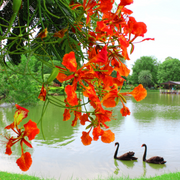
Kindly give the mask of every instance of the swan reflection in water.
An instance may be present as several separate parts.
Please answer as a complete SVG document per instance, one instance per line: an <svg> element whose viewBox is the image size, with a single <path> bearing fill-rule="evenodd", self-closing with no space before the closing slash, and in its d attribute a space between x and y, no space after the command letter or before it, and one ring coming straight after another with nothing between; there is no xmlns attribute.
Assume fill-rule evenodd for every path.
<svg viewBox="0 0 180 180"><path fill-rule="evenodd" d="M132 169L134 166L136 161L129 161L121 160L121 161L114 159L114 164L116 168L114 172L114 174L118 175L116 174L118 174L120 169L118 168L122 165L118 164L121 163L125 166L128 168L126 169Z"/></svg>
<svg viewBox="0 0 180 180"><path fill-rule="evenodd" d="M143 168L144 172L142 176L143 177L148 177L146 175L147 171L151 170L148 168L148 170L146 166L149 166L149 167L158 171L159 170L164 168L165 167L167 166L164 164L158 164L148 163L148 165L147 164L145 161L142 161L143 165Z"/></svg>

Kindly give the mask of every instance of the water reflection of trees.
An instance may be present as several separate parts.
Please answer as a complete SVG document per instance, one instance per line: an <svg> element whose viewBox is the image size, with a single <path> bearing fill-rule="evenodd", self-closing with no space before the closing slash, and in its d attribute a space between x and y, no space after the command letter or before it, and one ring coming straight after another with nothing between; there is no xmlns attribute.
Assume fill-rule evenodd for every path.
<svg viewBox="0 0 180 180"><path fill-rule="evenodd" d="M72 122L74 116L72 115L71 119L67 121L63 121L63 115L64 109L50 104L47 109L43 117L42 122L42 126L40 125L41 123L41 121L38 127L43 127L41 128L43 129L40 128L40 134L38 134L36 140L44 140L44 138L45 136L45 141L41 141L41 143L48 144L48 145L53 144L59 145L68 144L69 141L72 141L72 139L74 136L74 131L77 129L78 123L76 127L73 127L71 126ZM42 106L40 105L38 106L35 107L37 108L29 108L30 112L29 114L29 118L36 120L38 122L41 116Z"/></svg>
<svg viewBox="0 0 180 180"><path fill-rule="evenodd" d="M180 96L180 95L168 94L167 95L158 93L149 93L145 99L139 102L136 102L133 98L132 101L133 105L131 111L132 112L131 114L138 122L143 123L153 123L157 118L161 118L165 120L174 120L179 119L180 115L179 110L180 100L179 102Z"/></svg>

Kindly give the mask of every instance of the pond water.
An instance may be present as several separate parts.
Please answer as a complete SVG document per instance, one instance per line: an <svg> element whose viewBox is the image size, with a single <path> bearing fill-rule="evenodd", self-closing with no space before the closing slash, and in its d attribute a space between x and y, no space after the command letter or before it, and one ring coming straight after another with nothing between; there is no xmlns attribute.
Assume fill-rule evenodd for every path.
<svg viewBox="0 0 180 180"><path fill-rule="evenodd" d="M81 133L86 128L78 123L76 127L71 127L71 120L64 122L62 120L63 110L50 104L44 116L42 124L44 135L46 139L44 141L42 134L37 135L36 139L32 141L32 149L25 146L25 150L31 152L33 161L31 168L23 174L33 175L45 178L50 178L66 180L69 179L94 179L99 177L104 178L111 176L117 177L121 176L138 177L143 176L147 177L151 176L160 175L166 173L180 171L180 157L178 154L180 150L180 95L153 93L148 93L148 96L142 102L137 102L133 99L127 100L127 105L131 111L131 115L123 118L120 113L121 106L120 105L116 108L115 113L116 119L108 123L111 129L115 134L115 141L109 144L102 143L101 141L93 141L91 145L85 147L81 142ZM5 145L1 145L0 152L0 170L15 173L23 173L16 164L16 159L20 157L21 154L20 147L16 145L12 148L13 152L11 156L5 155ZM5 107L7 108L0 108L0 130L2 134L4 131L4 127L12 122L15 108ZM120 142L119 155L129 151L135 151L135 157L139 157L137 161L122 161L114 160L113 156L116 149L115 142ZM144 150L144 148L140 146L144 143L147 143L147 158L157 155L162 156L168 162L164 165L147 164L142 161ZM22 121L26 122L30 119L34 121L38 122L41 114L42 104L26 107L29 111L28 117ZM1 135L0 139L2 142L3 138Z"/></svg>

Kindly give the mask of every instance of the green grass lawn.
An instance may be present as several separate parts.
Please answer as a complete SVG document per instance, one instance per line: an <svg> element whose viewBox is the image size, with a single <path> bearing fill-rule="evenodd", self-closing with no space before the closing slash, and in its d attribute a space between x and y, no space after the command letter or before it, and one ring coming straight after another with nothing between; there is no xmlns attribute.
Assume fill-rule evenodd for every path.
<svg viewBox="0 0 180 180"><path fill-rule="evenodd" d="M41 178L30 176L21 174L17 174L4 172L0 172L0 180L41 180Z"/></svg>
<svg viewBox="0 0 180 180"><path fill-rule="evenodd" d="M111 176L105 179L101 178L96 178L92 180L180 180L180 172L176 172L178 173L173 173L165 174L160 176L145 178L144 177L136 178L132 179L127 177L122 177L116 178L112 176L111 178ZM25 175L19 174L10 173L4 172L0 172L0 180L59 180L62 178L56 179L50 179L40 178L32 176ZM90 180L92 179L88 179L86 180ZM78 180L78 178L75 179ZM72 178L73 180L73 177Z"/></svg>
<svg viewBox="0 0 180 180"><path fill-rule="evenodd" d="M122 177L118 178L111 177L106 180L180 180L180 172L176 172L178 173L172 173L166 174L159 176L151 177L147 178L143 177L131 179L131 178Z"/></svg>

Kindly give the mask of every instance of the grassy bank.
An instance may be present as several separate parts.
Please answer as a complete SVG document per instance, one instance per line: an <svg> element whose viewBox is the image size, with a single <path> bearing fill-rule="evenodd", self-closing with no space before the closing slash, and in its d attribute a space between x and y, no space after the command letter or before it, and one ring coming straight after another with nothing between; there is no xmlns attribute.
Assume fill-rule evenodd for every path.
<svg viewBox="0 0 180 180"><path fill-rule="evenodd" d="M25 175L21 174L17 174L4 172L0 172L0 180L43 180L43 178L40 178L32 176Z"/></svg>
<svg viewBox="0 0 180 180"><path fill-rule="evenodd" d="M132 178L123 177L117 178L111 177L107 179L110 180L180 180L180 172L176 172L178 173L172 173L166 174L159 176L151 177L147 178L143 177L131 179ZM100 178L99 180L101 180Z"/></svg>
<svg viewBox="0 0 180 180"><path fill-rule="evenodd" d="M134 89L123 89L119 92L128 92L129 91L130 92ZM153 89L152 89L148 89L147 92L159 92L158 88L157 90Z"/></svg>
<svg viewBox="0 0 180 180"><path fill-rule="evenodd" d="M165 174L160 176L145 178L144 177L136 178L132 179L127 177L121 177L117 178L113 177L113 176L106 179L101 178L93 179L96 180L180 180L180 172L176 172L178 173L173 173ZM48 179L40 178L32 176L25 175L19 174L10 173L4 172L0 172L0 180L57 180L55 179ZM58 179L61 180L61 178ZM77 178L76 178L77 180L79 179ZM92 179L87 179L90 180Z"/></svg>

